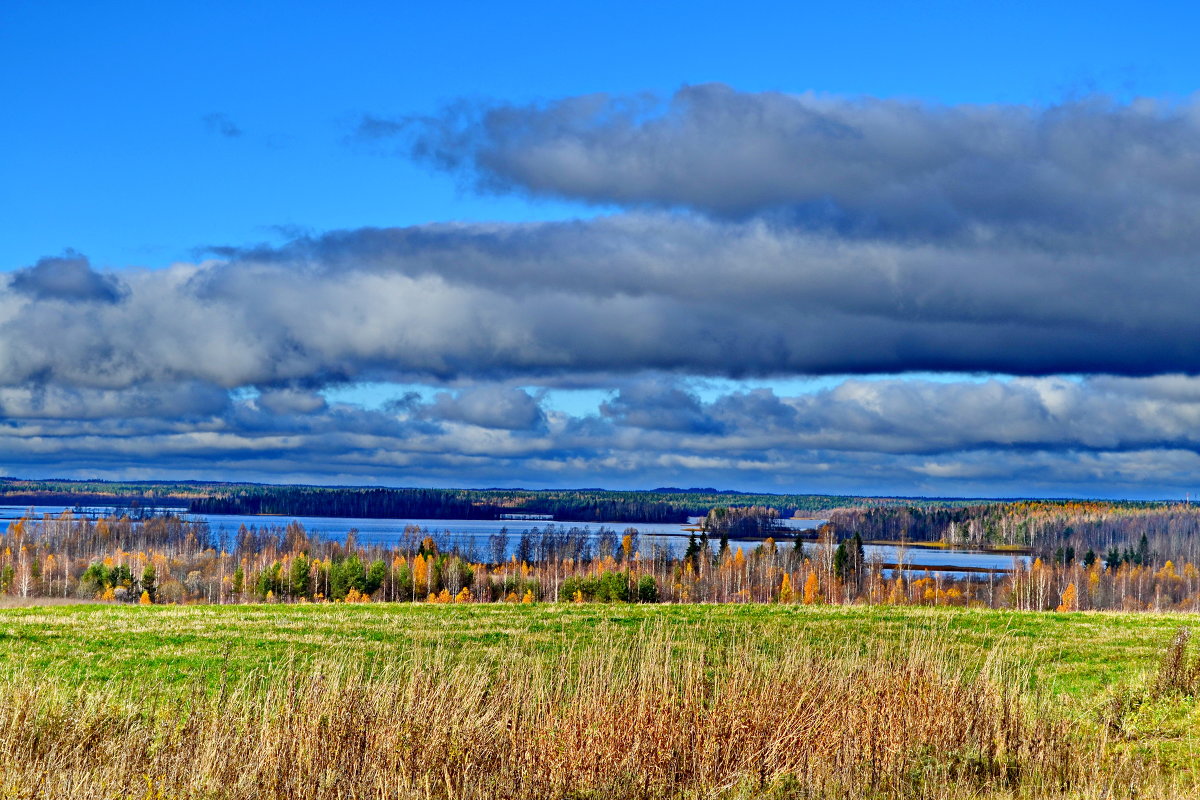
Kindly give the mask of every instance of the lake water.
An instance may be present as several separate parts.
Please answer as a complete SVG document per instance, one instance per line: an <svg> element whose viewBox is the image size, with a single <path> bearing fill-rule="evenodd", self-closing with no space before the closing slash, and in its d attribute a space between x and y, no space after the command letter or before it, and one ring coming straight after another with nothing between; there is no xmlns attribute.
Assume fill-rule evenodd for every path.
<svg viewBox="0 0 1200 800"><path fill-rule="evenodd" d="M216 542L229 544L241 526L262 528L283 527L293 520L299 522L311 535L341 541L351 529L357 529L357 540L361 545L396 546L402 542L405 526L415 525L427 531L441 544L457 544L465 549L472 544L481 554L488 551L490 537L507 527L509 553L515 550L522 531L552 524L560 528L581 527L594 533L604 526L616 531L618 539L626 528L633 527L639 531L640 549L646 554L656 544L678 555L686 548L688 532L681 525L672 523L638 523L513 520L388 519L202 514L189 514L178 508L182 518L207 522ZM868 559L874 558L886 563L905 563L911 570L920 571L927 566L982 568L1006 571L1014 568L1014 556L982 552L909 547L902 554L895 546L867 545L864 549ZM10 522L30 512L28 506L0 506L0 531L6 530ZM784 525L792 530L812 530L825 520L805 519L783 519ZM56 516L69 508L64 506L34 506L31 514L39 519L46 514ZM93 516L106 516L114 511L111 507L95 507L82 509ZM817 553L817 543L805 540L804 547L810 557ZM742 544L748 549L756 543Z"/></svg>

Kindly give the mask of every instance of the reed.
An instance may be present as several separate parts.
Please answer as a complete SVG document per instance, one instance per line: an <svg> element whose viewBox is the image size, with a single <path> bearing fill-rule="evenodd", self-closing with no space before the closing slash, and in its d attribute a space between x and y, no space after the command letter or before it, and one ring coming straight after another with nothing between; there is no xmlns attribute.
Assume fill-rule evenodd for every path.
<svg viewBox="0 0 1200 800"><path fill-rule="evenodd" d="M503 798L540 799L820 797L825 798L1110 797L1137 785L1142 796L1181 796L1187 787L1172 786L1147 763L1123 760L1110 753L1102 730L1084 733L1052 713L998 665L967 675L938 642L909 641L864 649L763 646L754 636L733 635L716 642L651 626L624 636L613 634L563 647L551 656L519 643L497 649L488 659L466 659L450 648L414 649L398 659L366 662L334 655L314 663L286 661L194 686L193 691L121 686L41 690L31 676L13 675L0 683L0 789L5 797L138 798Z"/></svg>

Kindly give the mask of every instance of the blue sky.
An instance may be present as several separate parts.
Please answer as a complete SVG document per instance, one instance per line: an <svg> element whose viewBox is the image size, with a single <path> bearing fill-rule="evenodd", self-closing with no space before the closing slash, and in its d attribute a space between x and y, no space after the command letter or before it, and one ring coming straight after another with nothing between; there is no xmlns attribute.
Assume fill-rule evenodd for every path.
<svg viewBox="0 0 1200 800"><path fill-rule="evenodd" d="M37 3L5 2L0 30L0 65L7 111L0 132L6 165L0 200L6 231L0 246L0 265L12 270L71 246L102 266L164 266L208 245L278 241L280 227L322 230L457 220L528 220L582 213L571 204L477 196L423 166L345 142L360 114L429 114L462 97L524 102L589 93L671 92L683 84L718 81L746 90L807 91L958 102L1050 103L1080 93L1187 97L1196 89L1193 32L1199 16L1192 4L1064 3L518 3L414 4L378 3ZM223 138L204 118L223 114L242 134Z"/></svg>
<svg viewBox="0 0 1200 800"><path fill-rule="evenodd" d="M1045 3L503 3L7 3L0 12L0 73L3 93L0 267L11 281L0 296L0 472L24 475L229 478L430 485L719 485L758 489L915 494L1168 496L1192 489L1200 395L1188 310L1197 293L1189 217L1196 208L1195 8L1189 4Z"/></svg>

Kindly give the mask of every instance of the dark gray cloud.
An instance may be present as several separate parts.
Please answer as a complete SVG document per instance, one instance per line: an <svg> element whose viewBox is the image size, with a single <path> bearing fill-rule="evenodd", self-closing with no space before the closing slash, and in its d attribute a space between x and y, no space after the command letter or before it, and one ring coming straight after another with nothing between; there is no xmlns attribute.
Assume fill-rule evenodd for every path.
<svg viewBox="0 0 1200 800"><path fill-rule="evenodd" d="M121 284L115 276L102 274L92 269L86 257L69 250L63 256L42 258L35 265L14 272L10 278L9 289L38 300L54 300L85 303L89 302L116 303L121 299L123 292Z"/></svg>
<svg viewBox="0 0 1200 800"><path fill-rule="evenodd" d="M228 138L237 138L243 136L243 131L227 114L220 112L206 114L203 118L203 122L207 131Z"/></svg>
<svg viewBox="0 0 1200 800"><path fill-rule="evenodd" d="M693 393L675 385L652 381L641 381L622 387L614 398L600 405L600 413L620 425L651 430L679 433L698 434L720 433L722 427L704 407L699 398Z"/></svg>
<svg viewBox="0 0 1200 800"><path fill-rule="evenodd" d="M886 235L907 238L1013 236L1056 247L1066 237L1078 248L1082 236L1121 240L1138 247L1196 241L1194 221L1200 211L1200 106L1145 100L1122 105L1098 97L1043 107L993 104L946 106L910 101L803 94L741 92L719 83L684 87L669 98L592 95L527 106L455 104L439 117L391 122L375 117L364 119L361 136L401 135L415 157L473 176L480 188L630 207L690 208L721 217L759 216L836 230L845 235Z"/></svg>
<svg viewBox="0 0 1200 800"><path fill-rule="evenodd" d="M593 375L628 376L648 370L730 377L920 371L995 372L1011 374L1106 373L1119 375L1200 374L1200 274L1192 256L1132 257L1120 252L1064 254L1011 244L922 243L848 239L757 222L721 222L669 215L624 215L587 221L501 225L445 225L338 232L276 248L232 253L228 259L153 271L121 271L122 303L64 304L64 289L0 292L0 386L34 381L113 388L146 382L196 380L231 387L308 386L359 380L482 380L523 377L535 382ZM111 300L118 277L111 274L88 280ZM41 264L17 276L43 274Z"/></svg>

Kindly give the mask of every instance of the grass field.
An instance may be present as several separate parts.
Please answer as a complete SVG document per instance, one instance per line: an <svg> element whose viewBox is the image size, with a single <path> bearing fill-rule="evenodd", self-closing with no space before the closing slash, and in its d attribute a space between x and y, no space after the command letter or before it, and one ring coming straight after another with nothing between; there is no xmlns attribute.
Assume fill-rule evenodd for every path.
<svg viewBox="0 0 1200 800"><path fill-rule="evenodd" d="M442 648L472 658L519 647L554 655L563 647L628 633L650 625L715 643L733 635L750 636L763 648L808 647L870 648L882 643L934 638L967 669L980 667L986 658L1001 659L1021 669L1030 686L1083 699L1150 671L1178 628L1200 622L1195 615L1098 613L1057 614L910 607L714 605L427 605L423 604L142 607L93 604L0 609L0 656L5 670L28 670L43 680L77 685L101 682L190 685L198 679L215 682L223 670L244 671L288 660L305 661L334 652L365 661L402 657L414 648Z"/></svg>
<svg viewBox="0 0 1200 800"><path fill-rule="evenodd" d="M1200 715L1192 697L1151 695L1160 660L1178 630L1200 620L1186 615L1091 613L1058 614L896 607L533 605L317 605L144 607L94 605L0 609L0 788L13 797L47 796L63 775L73 796L246 797L864 797L1126 797L1131 784L1144 796L1198 796ZM254 781L226 794L228 781L251 778L222 772L220 751L280 751L275 772L252 771ZM359 743L352 718L331 729L349 703L373 732ZM312 785L280 778L294 761ZM525 745L503 731L525 731ZM463 770L480 776L476 783L462 781Z"/></svg>

